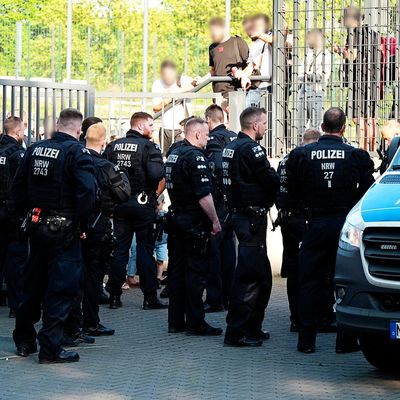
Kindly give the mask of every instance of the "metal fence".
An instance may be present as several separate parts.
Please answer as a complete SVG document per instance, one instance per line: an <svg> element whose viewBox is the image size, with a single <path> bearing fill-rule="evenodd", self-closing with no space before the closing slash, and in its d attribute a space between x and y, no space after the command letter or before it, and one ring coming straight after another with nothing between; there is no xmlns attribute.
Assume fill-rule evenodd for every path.
<svg viewBox="0 0 400 400"><path fill-rule="evenodd" d="M207 4L194 0L180 2L168 0L149 2L155 4L149 8L147 22L148 32L147 41L144 37L144 12L141 0L119 1L115 11L113 2L103 7L99 1L98 10L94 10L90 3L73 1L71 37L71 76L67 75L67 30L66 1L60 3L60 9L48 11L51 18L43 15L41 22L21 14L21 21L14 22L14 14L9 19L0 13L0 77L27 79L46 78L59 83L65 82L69 78L73 81L82 81L104 91L150 91L152 82L158 78L159 66L164 59L173 59L176 63L180 73L194 77L208 72L208 48L210 44L208 29L208 22L211 16L225 16L225 1L208 0ZM243 35L242 20L246 14L260 12L271 14L272 0L261 0L256 4L237 0L231 2L230 14L232 34ZM143 60L145 66L147 79L143 86ZM120 15L122 7L126 7L126 14ZM102 8L109 10L102 14Z"/></svg>
<svg viewBox="0 0 400 400"><path fill-rule="evenodd" d="M19 80L8 80L0 79L0 89L1 123L3 124L7 116L19 116L24 120L26 131L26 141L28 145L33 141L48 137L54 129L57 117L61 110L67 107L74 107L82 111L85 116L94 115L94 90L89 86L69 84L70 85L44 82L38 82Z"/></svg>
<svg viewBox="0 0 400 400"><path fill-rule="evenodd" d="M275 1L274 12L274 32L275 36L273 89L275 148L277 154L283 153L300 142L305 129L311 127L319 128L324 110L332 106L340 106L347 112L347 139L354 144L370 151L376 150L380 137L380 128L389 119L399 117L399 86L400 2L388 0L376 0L354 1L311 0L303 1L286 1L286 10L282 10L279 1Z"/></svg>

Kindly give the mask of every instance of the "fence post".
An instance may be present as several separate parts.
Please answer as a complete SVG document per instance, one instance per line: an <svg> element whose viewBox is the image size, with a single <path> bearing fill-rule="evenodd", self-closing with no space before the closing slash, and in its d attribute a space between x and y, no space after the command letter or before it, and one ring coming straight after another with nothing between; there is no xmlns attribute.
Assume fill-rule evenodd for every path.
<svg viewBox="0 0 400 400"><path fill-rule="evenodd" d="M87 79L87 84L90 85L90 77L91 59L91 27L88 27L87 30L87 76L86 81Z"/></svg>
<svg viewBox="0 0 400 400"><path fill-rule="evenodd" d="M143 14L143 64L142 69L143 67L142 74L142 88L143 92L147 92L148 82L148 4L148 0L143 0L144 11Z"/></svg>
<svg viewBox="0 0 400 400"><path fill-rule="evenodd" d="M15 75L16 79L18 79L20 75L20 70L22 54L22 23L23 22L20 21L16 22L16 29L15 50Z"/></svg>
<svg viewBox="0 0 400 400"><path fill-rule="evenodd" d="M273 156L283 153L285 145L285 106L285 71L286 65L285 50L284 18L281 12L281 1L274 0L273 4L274 24L274 32L275 42L273 48L273 83L272 106L272 122L269 124L273 126L273 133L274 137L271 144Z"/></svg>

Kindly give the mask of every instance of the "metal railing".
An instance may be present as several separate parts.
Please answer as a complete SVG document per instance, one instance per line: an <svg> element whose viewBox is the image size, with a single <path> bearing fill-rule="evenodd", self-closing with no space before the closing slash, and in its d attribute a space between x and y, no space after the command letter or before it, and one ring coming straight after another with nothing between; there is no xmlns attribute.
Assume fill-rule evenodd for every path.
<svg viewBox="0 0 400 400"><path fill-rule="evenodd" d="M1 116L2 126L7 117L13 115L18 116L24 120L26 131L27 143L47 137L54 129L57 117L60 111L67 107L74 107L78 109L86 116L94 115L94 91L90 86L71 84L60 84L49 82L36 82L21 80L0 79Z"/></svg>
<svg viewBox="0 0 400 400"><path fill-rule="evenodd" d="M155 136L155 141L159 143L162 150L166 151L164 143L164 131L169 129L171 137L171 143L175 142L176 136L181 134L180 122L185 118L193 115L203 117L205 109L212 103L222 104L223 98L221 93L199 92L214 82L229 82L235 79L229 76L225 77L218 76L208 78L188 92L166 93L151 93L129 92L120 93L110 92L96 92L95 114L105 122L112 138L124 135L129 128L129 120L133 112L141 110L153 115L156 122L156 129L160 134ZM242 91L229 93L230 110L229 115L229 128L235 131L239 131L239 115L246 106L246 93ZM162 103L162 108L157 113L153 111L154 99L157 99L157 103ZM250 78L255 81L266 81L268 77L260 76L255 76ZM265 99L260 105L269 109L270 100L268 95L268 103ZM164 101L168 99L172 101L165 106ZM267 145L272 148L270 139Z"/></svg>

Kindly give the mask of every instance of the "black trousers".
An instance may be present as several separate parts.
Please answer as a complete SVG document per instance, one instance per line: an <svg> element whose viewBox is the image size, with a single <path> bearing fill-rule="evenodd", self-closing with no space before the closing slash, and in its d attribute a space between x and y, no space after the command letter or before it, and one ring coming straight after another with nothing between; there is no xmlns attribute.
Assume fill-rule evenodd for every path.
<svg viewBox="0 0 400 400"><path fill-rule="evenodd" d="M21 282L28 255L28 240L22 237L20 229L21 222L17 219L10 216L6 207L2 207L0 211L0 292L4 281L7 285L8 306L12 309L16 310L21 300L22 293Z"/></svg>
<svg viewBox="0 0 400 400"><path fill-rule="evenodd" d="M299 261L299 345L315 346L318 319L321 311L321 303L327 308L327 296L331 298L330 308L333 309L334 299L334 289L333 282L337 250L340 233L345 220L345 216L333 216L335 217L315 218L309 223L301 245ZM330 296L328 295L327 282L331 282L330 292Z"/></svg>
<svg viewBox="0 0 400 400"><path fill-rule="evenodd" d="M290 319L292 323L297 325L299 323L298 310L299 286L299 257L300 245L303 239L306 225L305 218L299 215L291 215L283 218L281 224L281 229L283 248L281 274L282 277L287 278L287 292L290 314Z"/></svg>
<svg viewBox="0 0 400 400"><path fill-rule="evenodd" d="M181 327L185 327L189 329L198 329L205 325L205 318L204 307L202 298L205 286L209 257L209 245L207 236L211 229L208 222L204 220L205 217L188 212L176 214L170 218L168 230L168 248L169 254L168 277L169 300L168 319L169 326ZM196 234L201 232L205 233L203 239L196 238Z"/></svg>
<svg viewBox="0 0 400 400"><path fill-rule="evenodd" d="M266 242L267 216L251 216L244 213L233 213L231 219L231 223L239 243L238 250L238 257L227 317L227 324L226 337L232 340L237 340L245 336L255 337L259 335L263 323L265 310L268 304L272 287L272 277L271 266L267 255Z"/></svg>
<svg viewBox="0 0 400 400"><path fill-rule="evenodd" d="M136 234L136 245L137 267L140 280L140 285L142 292L146 295L155 295L158 287L156 262L154 258L155 236L156 231L155 222L156 216L154 207L146 205L141 205L133 204L131 199L129 203L117 209L114 218L114 234L117 240L115 249L111 258L109 276L106 288L111 295L121 295L122 291L121 287L126 279L126 272L133 235Z"/></svg>
<svg viewBox="0 0 400 400"><path fill-rule="evenodd" d="M17 310L16 323L13 337L16 345L33 344L36 340L36 332L34 325L41 319L41 310L43 310L42 321L42 327L37 336L40 346L39 357L54 358L60 351L64 328L64 323L70 311L80 292L80 284L82 276L82 263L80 241L78 235L66 246L66 234L63 230L56 233L50 232L46 226L40 225L32 229L29 240L30 252L24 274L23 285L23 299Z"/></svg>
<svg viewBox="0 0 400 400"><path fill-rule="evenodd" d="M96 328L100 322L99 313L99 304L102 291L104 277L109 268L111 255L114 244L112 238L112 227L110 218L104 215L97 223L95 228L87 232L87 238L82 243L82 249L84 272L83 281L81 285L81 294L73 306L65 323L65 327L64 331L67 336L73 337L78 334L81 328Z"/></svg>
<svg viewBox="0 0 400 400"><path fill-rule="evenodd" d="M226 210L221 207L218 211L218 215L220 219L222 227L222 231L217 235L210 238L210 254L209 267L206 282L206 302L213 307L220 307L228 304L229 302L236 262L236 252L233 229L231 225L224 223L228 214Z"/></svg>
<svg viewBox="0 0 400 400"><path fill-rule="evenodd" d="M110 218L105 218L100 220L95 230L89 232L87 238L83 243L82 247L84 263L84 277L82 305L83 321L83 327L95 327L100 323L99 312L99 304L102 291L102 286L105 274L109 271L111 255L114 247L114 243L112 233L112 227Z"/></svg>

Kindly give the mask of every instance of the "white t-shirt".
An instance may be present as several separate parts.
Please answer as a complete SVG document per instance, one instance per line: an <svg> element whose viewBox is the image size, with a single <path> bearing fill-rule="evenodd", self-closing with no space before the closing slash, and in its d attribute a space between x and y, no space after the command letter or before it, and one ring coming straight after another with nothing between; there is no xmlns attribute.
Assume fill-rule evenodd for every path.
<svg viewBox="0 0 400 400"><path fill-rule="evenodd" d="M262 76L268 76L270 81L272 77L272 47L260 39L256 39L250 46L249 53L248 64L252 63L255 69L259 69ZM264 88L270 86L272 82L262 82L259 88Z"/></svg>
<svg viewBox="0 0 400 400"><path fill-rule="evenodd" d="M162 125L164 129L172 130L181 129L179 123L188 116L188 115L183 104L177 104L174 108L164 112L162 120ZM152 93L175 93L180 92L181 89L176 83L170 86L166 86L162 80L158 80L153 83L152 88ZM193 79L187 76L181 76L181 87L190 85ZM164 100L165 100L169 97L167 96L163 98L159 97L153 98L153 106L160 104ZM189 102L187 99L185 103Z"/></svg>

